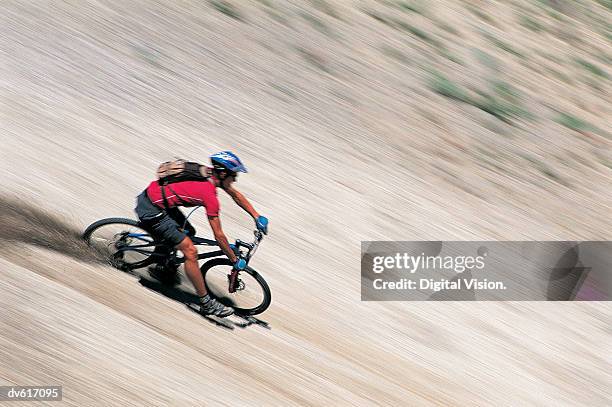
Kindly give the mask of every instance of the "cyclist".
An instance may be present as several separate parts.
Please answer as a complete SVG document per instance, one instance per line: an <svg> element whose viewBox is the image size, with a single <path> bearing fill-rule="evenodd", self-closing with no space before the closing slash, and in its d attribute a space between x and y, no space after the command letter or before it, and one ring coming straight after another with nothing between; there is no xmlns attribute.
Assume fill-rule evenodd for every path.
<svg viewBox="0 0 612 407"><path fill-rule="evenodd" d="M258 213L244 195L233 186L239 172L248 172L237 156L229 151L221 151L210 156L212 167L208 168L209 177L204 181L187 181L177 182L167 186L162 186L156 181L151 182L144 192L138 196L135 210L141 222L145 225L159 238L171 244L184 254L184 268L200 299L200 309L202 314L223 317L231 315L234 311L232 307L225 306L208 295L198 264L198 252L189 236L195 236L195 229L187 222L179 207L204 206L215 238L222 250L234 264L231 276L235 277L237 272L246 268L246 261L238 258L231 248L221 226L219 215L219 202L216 188L220 187L243 209L252 216L255 221L257 229L267 235L268 219ZM155 267L149 271L158 280L167 280L168 276L159 271L160 267ZM171 278L177 280L176 270L171 271L165 270L166 273L174 273ZM180 226L186 224L185 230Z"/></svg>

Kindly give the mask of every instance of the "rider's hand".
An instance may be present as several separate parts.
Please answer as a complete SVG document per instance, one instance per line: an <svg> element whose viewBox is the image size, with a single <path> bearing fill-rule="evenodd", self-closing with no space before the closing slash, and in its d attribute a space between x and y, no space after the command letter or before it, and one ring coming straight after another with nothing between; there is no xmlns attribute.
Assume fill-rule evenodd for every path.
<svg viewBox="0 0 612 407"><path fill-rule="evenodd" d="M245 259L239 258L234 264L233 268L236 270L241 271L245 269L247 265Z"/></svg>
<svg viewBox="0 0 612 407"><path fill-rule="evenodd" d="M256 220L256 226L258 230L267 235L268 231L268 224L269 222L267 218L263 216L259 216Z"/></svg>

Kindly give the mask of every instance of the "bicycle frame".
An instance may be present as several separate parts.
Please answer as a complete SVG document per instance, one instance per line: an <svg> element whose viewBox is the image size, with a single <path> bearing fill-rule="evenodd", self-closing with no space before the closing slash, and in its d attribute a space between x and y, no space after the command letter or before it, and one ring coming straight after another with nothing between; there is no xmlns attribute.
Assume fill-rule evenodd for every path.
<svg viewBox="0 0 612 407"><path fill-rule="evenodd" d="M115 256L120 253L124 253L130 251L134 251L148 256L145 260L131 265L129 269L136 269L148 266L150 264L163 262L169 260L177 266L184 263L184 258L176 258L176 248L169 247L161 243L156 243L149 234L139 233L127 233L125 236L136 239L147 243L136 245L132 245L124 247L118 247ZM253 256L263 238L263 234L259 231L255 229L254 233L255 239L252 243L244 242L238 239L230 246L234 252L238 257L243 259L248 263ZM202 238L195 236L190 237L195 246L219 246L217 241L210 239ZM213 258L225 255L221 249L198 254L198 260ZM182 226L185 228L189 217L200 207L196 207L190 212ZM155 247L153 253L145 249ZM242 248L246 248L243 252Z"/></svg>

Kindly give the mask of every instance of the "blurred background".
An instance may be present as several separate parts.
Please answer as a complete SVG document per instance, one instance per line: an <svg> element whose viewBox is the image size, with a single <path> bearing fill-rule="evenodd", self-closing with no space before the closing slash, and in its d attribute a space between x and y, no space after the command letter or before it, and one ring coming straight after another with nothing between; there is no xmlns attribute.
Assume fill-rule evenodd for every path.
<svg viewBox="0 0 612 407"><path fill-rule="evenodd" d="M612 207L611 4L608 0L336 1L157 1L3 1L0 16L0 168L3 190L0 207L0 377L3 385L64 385L64 405L610 405L612 379L609 372L611 308L607 303L471 303L361 302L359 262L361 240L606 240L612 238ZM237 152L249 170L236 185L272 223L253 265L271 285L274 303L261 317L273 327L228 331L207 323L182 305L141 286L136 280L108 267L85 261L76 235L99 217L132 216L136 197L154 177L158 163L177 157L204 162L212 152L227 149ZM230 239L251 237L252 220L221 193L223 226ZM201 212L194 221L202 235L209 229Z"/></svg>

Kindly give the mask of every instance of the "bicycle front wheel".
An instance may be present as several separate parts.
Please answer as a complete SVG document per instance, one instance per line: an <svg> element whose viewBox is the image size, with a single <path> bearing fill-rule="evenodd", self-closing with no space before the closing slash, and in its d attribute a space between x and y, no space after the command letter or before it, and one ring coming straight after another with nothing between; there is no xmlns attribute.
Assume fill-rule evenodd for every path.
<svg viewBox="0 0 612 407"><path fill-rule="evenodd" d="M249 267L239 273L239 282L237 285L237 290L233 293L229 293L228 289L229 285L229 276L232 270L233 264L229 259L223 258L216 258L205 263L201 268L201 272L209 295L225 305L233 307L237 314L246 316L259 314L265 311L269 307L271 300L271 293L268 285L261 275Z"/></svg>

